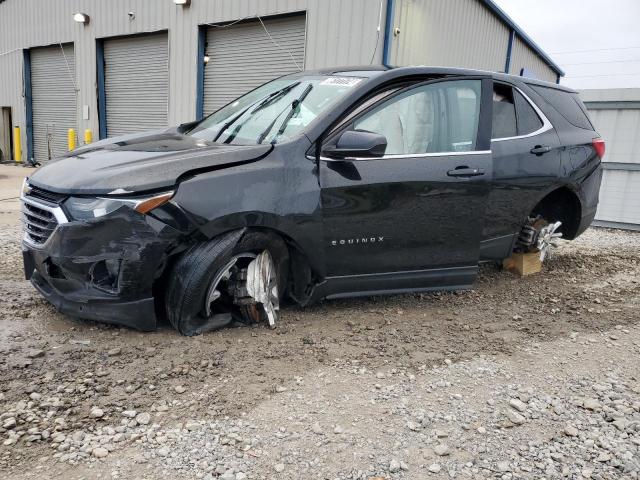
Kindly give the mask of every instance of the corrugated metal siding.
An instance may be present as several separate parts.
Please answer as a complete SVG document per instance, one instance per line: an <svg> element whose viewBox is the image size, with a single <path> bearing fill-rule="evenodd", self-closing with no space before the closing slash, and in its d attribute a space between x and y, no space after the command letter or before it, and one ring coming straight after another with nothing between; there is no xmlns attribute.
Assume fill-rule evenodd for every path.
<svg viewBox="0 0 640 480"><path fill-rule="evenodd" d="M195 118L196 96L198 25L233 21L246 17L258 15L265 17L295 12L307 12L307 38L305 58L306 67L311 69L338 65L365 64L381 62L384 31L377 32L380 11L386 12L386 0L292 0L238 0L194 1L189 8L178 7L169 0L52 0L23 0L0 3L0 53L18 49L49 45L56 42L74 42L76 47L77 83L79 90L79 105L89 105L90 120L79 119L79 129L91 128L96 138L98 130L96 78L95 39L165 30L169 31L169 124L191 121ZM0 78L3 86L0 90L0 105L13 106L14 122L22 127L24 146L26 141L22 79L22 54L20 50L0 57ZM84 27L72 21L72 17L79 10L91 16L91 25ZM129 20L128 11L136 13L135 20Z"/></svg>
<svg viewBox="0 0 640 480"><path fill-rule="evenodd" d="M260 22L256 21L241 23L227 27L209 27L207 34L207 43L206 54L211 58L205 68L204 101L204 115L212 113L232 100L268 81L283 75L304 69L305 31L305 15L296 15L287 17L263 20L270 36L269 38Z"/></svg>
<svg viewBox="0 0 640 480"><path fill-rule="evenodd" d="M96 79L95 39L163 30L169 31L169 123L174 124L195 119L197 63L198 25L232 21L255 15L266 16L307 11L307 39L304 64L310 69L340 65L381 63L384 23L380 32L377 31L381 10L383 23L387 0L194 0L190 8L182 8L166 0L13 0L0 3L0 53L61 42L74 42L77 70L78 104L89 106L90 119L78 119L79 129L91 128L96 136L98 131ZM402 48L403 63L424 63L466 66L498 70L503 68L507 42L503 27L487 9L474 0L430 0L431 6L438 15L428 15L422 33L438 30L436 34L424 38L439 41L428 56L422 51L434 43L421 40L420 31L414 28L415 45L405 43ZM0 105L12 106L14 121L23 129L23 143L26 147L24 104L22 96L22 53L18 51L0 57ZM73 22L72 15L79 11L89 14L92 22L86 27ZM134 21L128 18L128 11L136 13ZM397 15L403 10L401 4L396 10ZM466 19L458 25L456 19ZM415 0L416 4L427 0Z"/></svg>
<svg viewBox="0 0 640 480"><path fill-rule="evenodd" d="M498 71L504 70L508 40L509 30L491 11L476 0L396 0L395 26L400 27L400 35L393 40L392 63L398 65L425 65L462 67Z"/></svg>
<svg viewBox="0 0 640 480"><path fill-rule="evenodd" d="M640 109L626 109L624 110L590 110L589 114L594 125L600 134L605 139L606 149L605 162L635 163L640 164ZM640 182L637 189L640 190ZM640 202L637 209L640 210Z"/></svg>
<svg viewBox="0 0 640 480"><path fill-rule="evenodd" d="M108 137L162 128L168 126L168 99L169 89L168 40L167 33L127 37L104 41L106 112Z"/></svg>
<svg viewBox="0 0 640 480"><path fill-rule="evenodd" d="M68 148L68 130L72 128L77 129L76 121L77 113L75 83L75 66L73 45L65 45L34 49L30 50L31 62L34 153L36 162L45 162L67 152Z"/></svg>
<svg viewBox="0 0 640 480"><path fill-rule="evenodd" d="M384 25L387 0L350 0L346 2L342 0L308 0L305 7L307 11L307 24L306 67L312 69L334 66L380 64L382 60L384 33ZM381 19L381 30L377 33L377 28Z"/></svg>
<svg viewBox="0 0 640 480"><path fill-rule="evenodd" d="M24 131L25 119L25 110L22 95L22 51L17 51L0 57L0 106L9 106L12 110L12 121L14 126L21 126ZM27 155L26 146L22 148L22 161L25 161ZM26 136L23 145L26 140Z"/></svg>
<svg viewBox="0 0 640 480"><path fill-rule="evenodd" d="M600 194L600 201L596 217L598 221L640 225L640 173L637 169L640 164L640 108L634 108L640 100L640 89L596 89L581 92L581 99L586 102L590 117L595 128L605 140L606 152L603 161L604 172ZM604 108L612 103L619 105L622 108ZM606 165L613 163L617 165Z"/></svg>
<svg viewBox="0 0 640 480"><path fill-rule="evenodd" d="M613 88L609 89L585 89L580 91L581 98L585 104L591 102L640 102L640 88Z"/></svg>
<svg viewBox="0 0 640 480"><path fill-rule="evenodd" d="M640 225L640 171L605 170L600 193L600 199L598 209L596 215L597 220L630 224L636 224Z"/></svg>
<svg viewBox="0 0 640 480"><path fill-rule="evenodd" d="M554 83L557 81L557 73L551 69L549 65L529 47L516 35L513 45L510 69L509 73L515 75L520 75L521 69L525 68L535 73L537 79L547 81Z"/></svg>
<svg viewBox="0 0 640 480"><path fill-rule="evenodd" d="M9 107L2 107L0 110L0 161L8 161L13 158L12 137L12 121Z"/></svg>

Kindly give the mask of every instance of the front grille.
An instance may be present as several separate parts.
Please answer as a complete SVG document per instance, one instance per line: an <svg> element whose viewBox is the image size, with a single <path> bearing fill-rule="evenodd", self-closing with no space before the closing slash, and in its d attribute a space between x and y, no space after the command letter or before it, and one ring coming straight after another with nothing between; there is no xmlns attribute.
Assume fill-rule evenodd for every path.
<svg viewBox="0 0 640 480"><path fill-rule="evenodd" d="M59 223L53 212L47 209L37 206L32 203L23 202L22 209L24 225L24 229L25 239L36 245L41 245L45 243Z"/></svg>
<svg viewBox="0 0 640 480"><path fill-rule="evenodd" d="M49 238L59 224L68 222L68 220L61 207L62 203L68 196L30 186L26 181L21 199L22 204L21 208L24 227L24 232L23 239L25 243L38 247L44 244Z"/></svg>
<svg viewBox="0 0 640 480"><path fill-rule="evenodd" d="M59 204L66 199L66 195L48 191L35 187L31 187L29 192L25 196L33 198L43 200L47 202L55 204Z"/></svg>

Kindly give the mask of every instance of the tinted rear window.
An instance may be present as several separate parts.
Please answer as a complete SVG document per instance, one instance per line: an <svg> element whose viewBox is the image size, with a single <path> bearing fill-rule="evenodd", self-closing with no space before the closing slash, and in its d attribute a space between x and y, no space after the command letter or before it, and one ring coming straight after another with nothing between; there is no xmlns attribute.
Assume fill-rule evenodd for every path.
<svg viewBox="0 0 640 480"><path fill-rule="evenodd" d="M544 124L528 101L517 91L514 94L517 117L518 135L526 135L534 132L540 129Z"/></svg>
<svg viewBox="0 0 640 480"><path fill-rule="evenodd" d="M493 117L492 138L496 139L503 138L507 138L517 136L517 131L516 114L512 88L508 86L500 84L494 84L493 101Z"/></svg>
<svg viewBox="0 0 640 480"><path fill-rule="evenodd" d="M581 106L581 102L577 94L572 93L552 88L535 85L528 85L538 93L552 106L568 121L573 125L577 127L589 130L593 130L593 126Z"/></svg>

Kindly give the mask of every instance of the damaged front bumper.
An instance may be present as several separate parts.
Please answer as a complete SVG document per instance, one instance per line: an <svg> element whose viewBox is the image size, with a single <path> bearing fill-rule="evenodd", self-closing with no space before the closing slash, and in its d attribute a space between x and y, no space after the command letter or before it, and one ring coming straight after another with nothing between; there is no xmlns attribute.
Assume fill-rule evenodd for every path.
<svg viewBox="0 0 640 480"><path fill-rule="evenodd" d="M154 297L154 284L164 270L168 256L176 244L180 234L178 230L149 215L143 215L127 208L123 208L104 217L85 221L60 221L59 211L56 224L44 241L38 242L30 235L27 221L23 243L23 257L26 277L42 295L62 313L75 317L123 325L146 331L155 329L157 324L156 305ZM24 215L44 213L32 210ZM31 202L41 208L46 205Z"/></svg>

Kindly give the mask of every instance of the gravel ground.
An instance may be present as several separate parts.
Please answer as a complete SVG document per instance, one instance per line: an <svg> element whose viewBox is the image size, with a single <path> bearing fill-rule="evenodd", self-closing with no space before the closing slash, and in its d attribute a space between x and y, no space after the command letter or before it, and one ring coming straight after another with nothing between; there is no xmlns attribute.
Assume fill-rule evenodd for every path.
<svg viewBox="0 0 640 480"><path fill-rule="evenodd" d="M18 228L9 220L0 237L0 478L123 479L127 478L244 479L530 479L637 479L640 467L640 234L592 228L575 242L563 242L542 273L522 279L485 265L473 291L333 301L305 309L286 308L275 331L260 327L229 329L193 338L181 337L166 326L148 334L64 317L43 301L22 277Z"/></svg>

